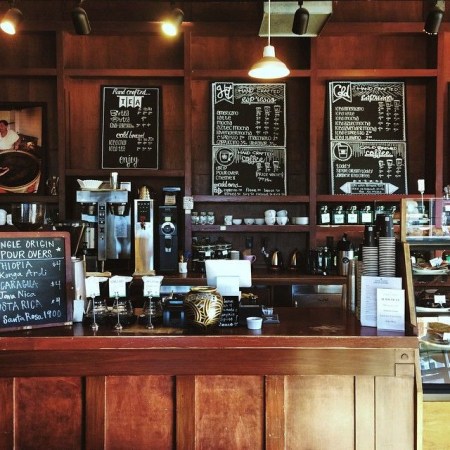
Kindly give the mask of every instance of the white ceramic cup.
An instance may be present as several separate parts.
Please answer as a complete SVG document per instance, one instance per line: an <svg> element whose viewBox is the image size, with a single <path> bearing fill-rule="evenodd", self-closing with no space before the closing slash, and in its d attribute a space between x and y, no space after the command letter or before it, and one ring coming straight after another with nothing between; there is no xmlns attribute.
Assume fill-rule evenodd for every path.
<svg viewBox="0 0 450 450"><path fill-rule="evenodd" d="M231 215L225 215L224 218L224 225L232 225L233 221L233 216Z"/></svg>
<svg viewBox="0 0 450 450"><path fill-rule="evenodd" d="M247 320L247 328L251 330L257 330L261 329L262 325L262 318L260 317L247 317L246 322Z"/></svg>
<svg viewBox="0 0 450 450"><path fill-rule="evenodd" d="M12 218L12 214L7 214L6 224L7 223L9 225L13 225Z"/></svg>
<svg viewBox="0 0 450 450"><path fill-rule="evenodd" d="M255 221L256 225L264 225L265 221L265 219L263 218L256 218Z"/></svg>
<svg viewBox="0 0 450 450"><path fill-rule="evenodd" d="M244 218L244 223L247 225L253 225L255 223L255 219L253 218Z"/></svg>
<svg viewBox="0 0 450 450"><path fill-rule="evenodd" d="M188 272L187 267L187 262L179 262L178 265L179 273L182 274L186 274Z"/></svg>
<svg viewBox="0 0 450 450"><path fill-rule="evenodd" d="M245 255L244 254L243 259L250 261L250 263L252 263L256 261L256 256L254 255Z"/></svg>
<svg viewBox="0 0 450 450"><path fill-rule="evenodd" d="M266 225L274 225L276 221L276 220L275 216L267 216L266 215L265 220Z"/></svg>
<svg viewBox="0 0 450 450"><path fill-rule="evenodd" d="M277 211L276 216L279 217L287 217L288 214L286 210L279 210L281 211Z"/></svg>
<svg viewBox="0 0 450 450"><path fill-rule="evenodd" d="M232 222L235 225L241 225L242 223L242 219L233 219Z"/></svg>
<svg viewBox="0 0 450 450"><path fill-rule="evenodd" d="M288 221L288 220L287 216L277 216L276 219L277 224L280 225L286 225Z"/></svg>
<svg viewBox="0 0 450 450"><path fill-rule="evenodd" d="M230 259L233 260L239 260L240 255L239 251L235 250L231 250L230 253Z"/></svg>
<svg viewBox="0 0 450 450"><path fill-rule="evenodd" d="M3 209L0 209L0 225L6 225L7 221L7 211Z"/></svg>
<svg viewBox="0 0 450 450"><path fill-rule="evenodd" d="M276 211L271 209L272 210L266 210L265 213L265 217L275 217L276 215Z"/></svg>
<svg viewBox="0 0 450 450"><path fill-rule="evenodd" d="M301 225L307 225L309 223L309 219L310 218L302 216L304 217L297 217L296 224Z"/></svg>

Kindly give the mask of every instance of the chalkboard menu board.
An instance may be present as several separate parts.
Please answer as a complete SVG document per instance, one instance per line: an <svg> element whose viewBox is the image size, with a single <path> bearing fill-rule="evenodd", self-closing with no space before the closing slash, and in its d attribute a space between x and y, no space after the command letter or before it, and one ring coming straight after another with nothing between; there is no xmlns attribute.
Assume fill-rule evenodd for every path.
<svg viewBox="0 0 450 450"><path fill-rule="evenodd" d="M160 89L155 87L144 87L102 86L102 168L119 169L139 169L144 168L157 169L159 162L160 106Z"/></svg>
<svg viewBox="0 0 450 450"><path fill-rule="evenodd" d="M407 194L407 166L405 108L405 87L403 82L377 81L362 82L354 81L333 81L328 84L331 190L331 194Z"/></svg>
<svg viewBox="0 0 450 450"><path fill-rule="evenodd" d="M211 86L212 178L212 194L225 196L230 195L286 195L286 85L282 83L249 83L213 82Z"/></svg>
<svg viewBox="0 0 450 450"><path fill-rule="evenodd" d="M66 232L13 232L9 233L0 233L0 332L10 330L46 327L69 324L72 317L72 304L67 301L72 283L72 278L70 266L70 234Z"/></svg>

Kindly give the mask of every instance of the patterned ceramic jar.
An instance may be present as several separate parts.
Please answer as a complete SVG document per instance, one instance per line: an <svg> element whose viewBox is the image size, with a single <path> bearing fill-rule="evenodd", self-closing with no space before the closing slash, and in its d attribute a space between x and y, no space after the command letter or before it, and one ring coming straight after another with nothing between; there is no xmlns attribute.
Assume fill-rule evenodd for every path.
<svg viewBox="0 0 450 450"><path fill-rule="evenodd" d="M214 287L206 286L199 286L192 288L185 298L185 307L186 319L188 326L191 326L205 330L218 324L223 310L223 299L219 292Z"/></svg>

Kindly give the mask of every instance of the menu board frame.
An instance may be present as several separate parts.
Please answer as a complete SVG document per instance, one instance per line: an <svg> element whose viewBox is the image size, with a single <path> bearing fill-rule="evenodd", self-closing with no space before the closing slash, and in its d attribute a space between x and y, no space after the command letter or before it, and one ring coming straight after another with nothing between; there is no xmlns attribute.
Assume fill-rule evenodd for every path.
<svg viewBox="0 0 450 450"><path fill-rule="evenodd" d="M101 131L102 169L159 169L160 155L161 99L161 88L152 86L121 86L101 85Z"/></svg>
<svg viewBox="0 0 450 450"><path fill-rule="evenodd" d="M406 107L405 82L400 80L356 81L328 81L328 119L330 178L330 194L337 194L408 194L407 163Z"/></svg>
<svg viewBox="0 0 450 450"><path fill-rule="evenodd" d="M73 305L70 296L74 289L71 262L70 233L63 231L38 231L34 232L0 232L0 271L3 275L4 286L0 286L0 332L71 325L73 314ZM52 288L58 288L61 296L51 300ZM25 276L27 283L23 286L16 282ZM43 264L33 265L33 260L42 261ZM48 308L48 302L59 305L54 307ZM41 285L45 282L51 283L48 288ZM3 324L9 317L13 320L8 324ZM47 298L43 299L42 294L44 288ZM21 290L20 296L16 294L17 288ZM63 248L56 247L60 242ZM37 273L34 277L33 272Z"/></svg>
<svg viewBox="0 0 450 450"><path fill-rule="evenodd" d="M226 196L287 195L287 165L286 156L287 150L286 83L254 83L223 81L210 82L211 108L210 115L211 119L212 195Z"/></svg>

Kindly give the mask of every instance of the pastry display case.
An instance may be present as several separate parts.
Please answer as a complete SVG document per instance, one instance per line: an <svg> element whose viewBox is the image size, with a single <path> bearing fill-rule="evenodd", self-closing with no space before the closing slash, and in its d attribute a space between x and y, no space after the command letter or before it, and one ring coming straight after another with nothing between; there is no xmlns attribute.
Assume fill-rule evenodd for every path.
<svg viewBox="0 0 450 450"><path fill-rule="evenodd" d="M420 342L420 363L424 393L450 393L450 238L450 198L414 199L402 199L401 218L401 237L406 248L409 288L409 294L413 302L418 335Z"/></svg>

